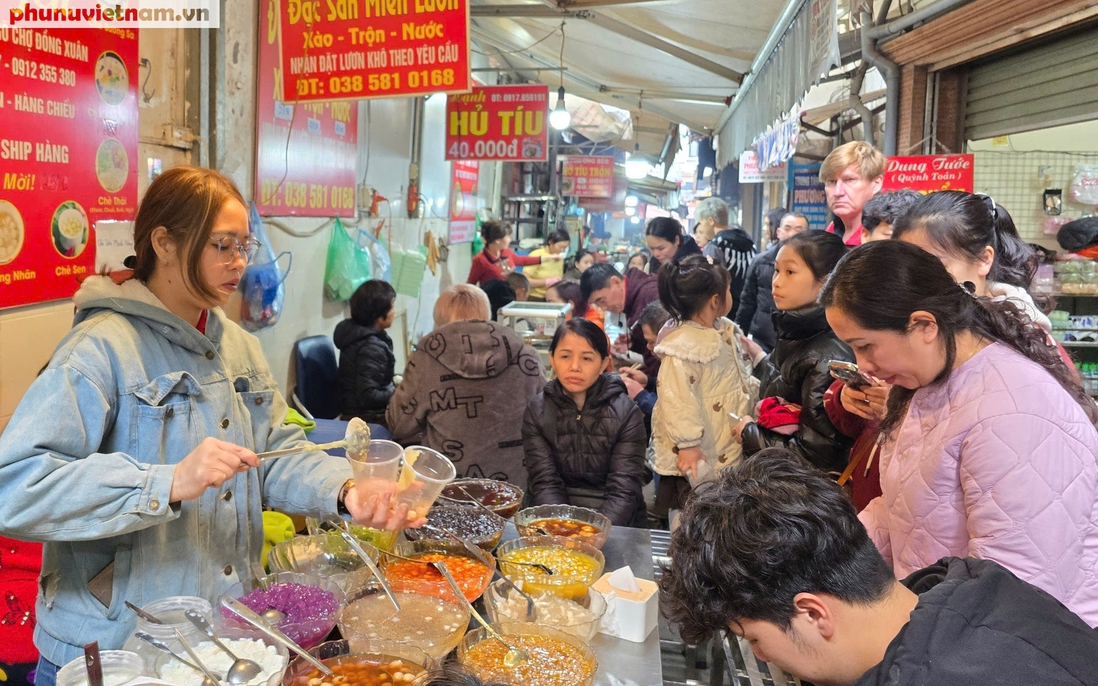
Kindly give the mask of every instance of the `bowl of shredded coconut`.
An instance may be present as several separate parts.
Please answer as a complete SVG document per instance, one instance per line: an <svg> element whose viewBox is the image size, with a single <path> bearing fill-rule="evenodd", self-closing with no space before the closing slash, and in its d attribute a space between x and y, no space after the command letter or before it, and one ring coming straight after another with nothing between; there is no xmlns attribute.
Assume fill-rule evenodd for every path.
<svg viewBox="0 0 1098 686"><path fill-rule="evenodd" d="M256 677L240 686L277 686L281 682L289 661L289 655L286 648L273 642L242 630L222 629L216 634L226 647L240 658L252 660L260 665L261 671ZM165 655L156 660L155 670L160 679L178 686L202 686L203 674L169 656ZM228 655L211 641L206 640L192 646L202 664L216 676L223 678L233 661Z"/></svg>

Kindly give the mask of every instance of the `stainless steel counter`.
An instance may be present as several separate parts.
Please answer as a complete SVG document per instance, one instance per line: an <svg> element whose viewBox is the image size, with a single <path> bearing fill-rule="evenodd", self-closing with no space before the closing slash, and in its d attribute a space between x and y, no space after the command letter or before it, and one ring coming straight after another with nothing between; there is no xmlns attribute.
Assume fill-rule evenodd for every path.
<svg viewBox="0 0 1098 686"><path fill-rule="evenodd" d="M662 686L662 673L659 630L654 628L643 643L636 643L598 634L590 644L600 662L594 683L595 686ZM606 559L606 571L612 571L626 565L630 567L636 577L653 581L652 550L649 530L614 526L602 551ZM504 540L516 537L517 533L509 521L505 529Z"/></svg>

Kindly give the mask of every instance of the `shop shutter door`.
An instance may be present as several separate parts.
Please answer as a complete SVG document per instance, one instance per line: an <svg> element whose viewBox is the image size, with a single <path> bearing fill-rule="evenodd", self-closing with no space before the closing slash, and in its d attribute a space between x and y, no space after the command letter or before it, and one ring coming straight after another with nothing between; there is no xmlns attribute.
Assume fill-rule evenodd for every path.
<svg viewBox="0 0 1098 686"><path fill-rule="evenodd" d="M1098 118L1098 26L992 61L975 65L969 70L967 102L965 121L966 139L975 140L1061 125Z"/></svg>

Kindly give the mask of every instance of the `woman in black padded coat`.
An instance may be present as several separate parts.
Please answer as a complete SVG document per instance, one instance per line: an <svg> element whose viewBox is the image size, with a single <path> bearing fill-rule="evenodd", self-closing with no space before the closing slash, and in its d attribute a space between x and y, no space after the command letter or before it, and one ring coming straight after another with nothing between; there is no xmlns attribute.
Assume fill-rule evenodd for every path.
<svg viewBox="0 0 1098 686"><path fill-rule="evenodd" d="M781 398L788 403L800 406L799 423L791 433L782 433L763 426L746 416L733 431L740 434L745 458L767 447L786 447L824 471L842 471L846 466L852 441L833 426L825 410L824 396L833 381L829 371L829 362L835 360L855 362L854 352L833 333L817 300L826 279L847 250L840 237L820 231L812 231L789 237L777 254L772 292L777 310L773 316L777 339L776 347L755 369L761 381L759 398Z"/></svg>
<svg viewBox="0 0 1098 686"><path fill-rule="evenodd" d="M393 324L395 291L389 283L381 280L369 280L358 287L350 299L351 317L337 324L333 338L335 345L340 349L339 364L339 384L341 416L345 419L356 416L368 421L384 425L386 408L395 390L394 379L395 357L391 338L384 332Z"/></svg>
<svg viewBox="0 0 1098 686"><path fill-rule="evenodd" d="M610 519L614 526L645 526L646 516L642 490L647 474L644 458L647 441L643 414L628 394L625 386L618 375L605 373L610 352L606 335L591 321L574 317L558 329L550 346L551 363L556 376L529 404L523 421L524 461L529 476L528 492L536 504L569 504L595 509Z"/></svg>

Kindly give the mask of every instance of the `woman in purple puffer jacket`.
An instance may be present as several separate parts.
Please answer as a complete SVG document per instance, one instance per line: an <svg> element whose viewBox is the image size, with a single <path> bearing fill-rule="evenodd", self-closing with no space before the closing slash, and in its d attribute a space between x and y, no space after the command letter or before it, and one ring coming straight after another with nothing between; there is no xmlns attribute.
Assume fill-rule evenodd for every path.
<svg viewBox="0 0 1098 686"><path fill-rule="evenodd" d="M1065 604L1092 626L1098 626L1098 436L1095 425L1098 409L1078 385L1048 338L1012 305L972 296L970 284L957 284L938 259L914 245L885 240L856 249L839 264L820 297L834 332L854 349L860 368L893 385L881 430L886 439L880 462L882 497L873 500L859 517L900 578L945 556L977 557L996 561Z"/></svg>

